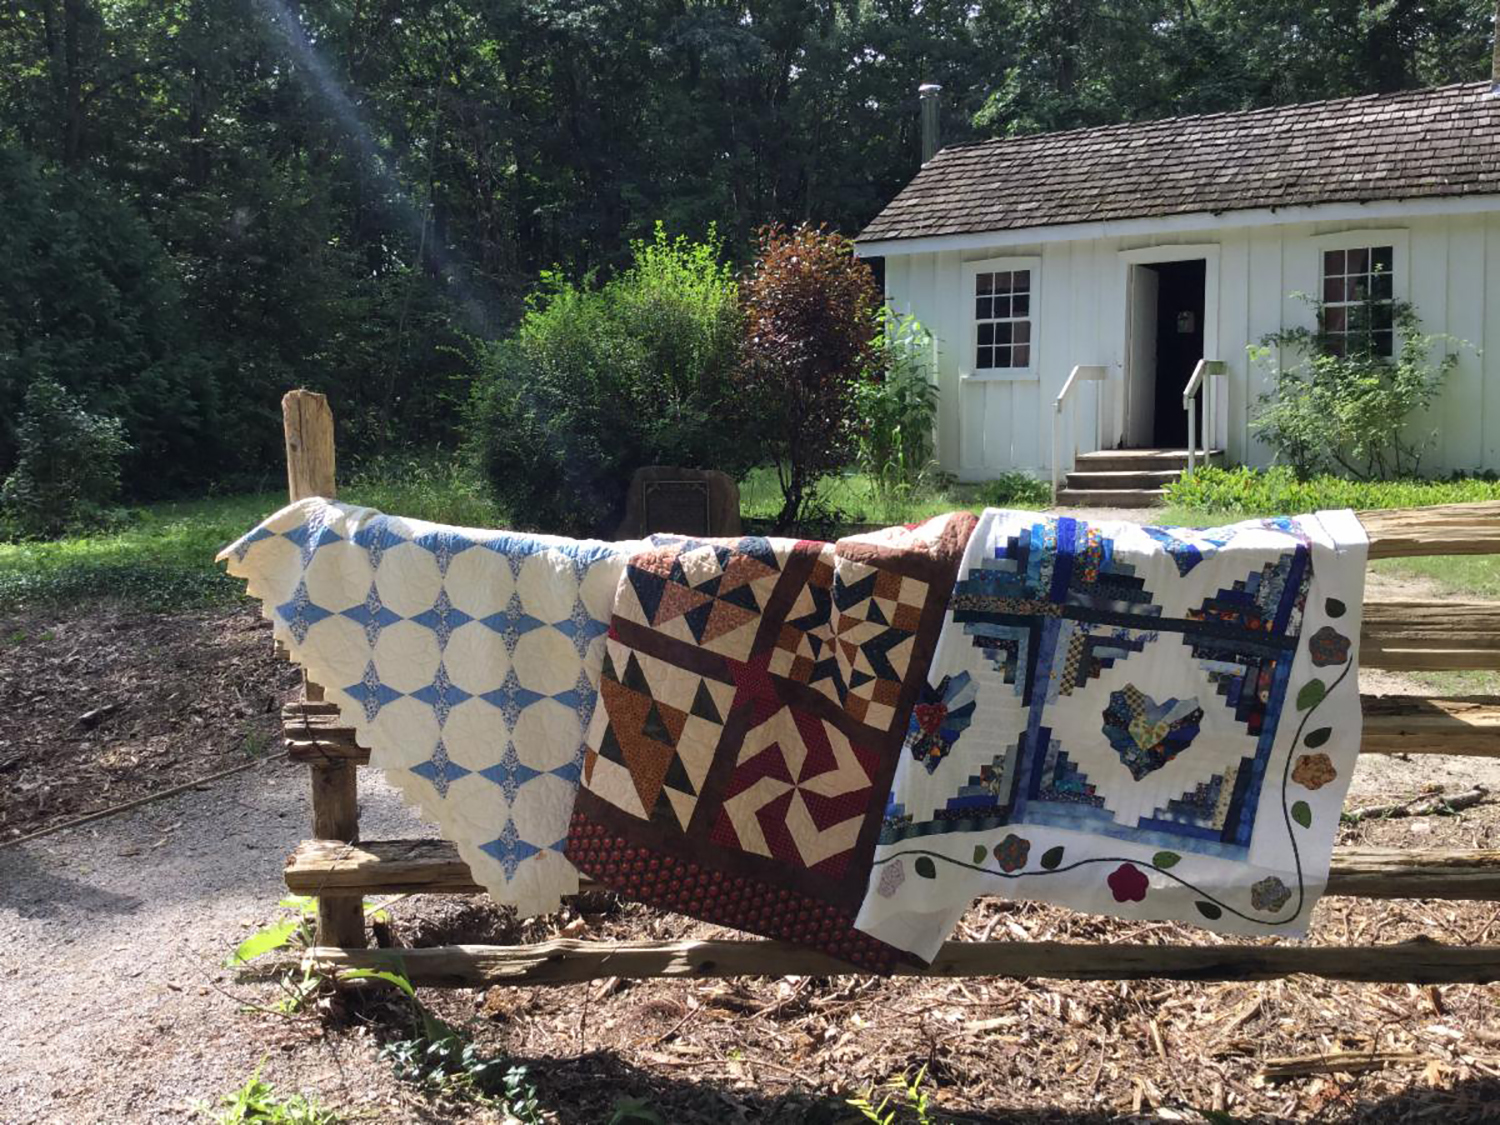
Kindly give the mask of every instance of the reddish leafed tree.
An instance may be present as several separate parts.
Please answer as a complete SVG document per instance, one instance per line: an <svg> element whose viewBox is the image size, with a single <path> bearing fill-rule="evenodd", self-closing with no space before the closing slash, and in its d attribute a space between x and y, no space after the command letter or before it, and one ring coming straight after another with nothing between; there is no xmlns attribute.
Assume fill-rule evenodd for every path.
<svg viewBox="0 0 1500 1125"><path fill-rule="evenodd" d="M778 224L760 230L757 259L742 288L746 333L741 378L763 414L768 451L776 460L784 503L777 520L778 531L790 528L802 518L820 475L846 465L853 455L857 422L853 392L855 382L872 361L880 296L869 266L854 256L852 242L841 235L805 224L789 232Z"/></svg>

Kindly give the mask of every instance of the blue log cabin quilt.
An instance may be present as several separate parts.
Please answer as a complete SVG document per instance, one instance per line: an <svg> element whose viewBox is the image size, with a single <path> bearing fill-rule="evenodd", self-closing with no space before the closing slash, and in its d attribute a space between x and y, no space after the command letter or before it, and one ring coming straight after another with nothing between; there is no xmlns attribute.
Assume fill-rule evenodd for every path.
<svg viewBox="0 0 1500 1125"><path fill-rule="evenodd" d="M856 926L884 943L930 960L975 895L1041 900L1126 918L1184 920L1232 933L1301 935L1326 880L1332 843L1361 737L1356 663L1367 540L1351 512L1251 521L1205 532L992 510L984 513L967 547L925 687L913 708Z"/></svg>

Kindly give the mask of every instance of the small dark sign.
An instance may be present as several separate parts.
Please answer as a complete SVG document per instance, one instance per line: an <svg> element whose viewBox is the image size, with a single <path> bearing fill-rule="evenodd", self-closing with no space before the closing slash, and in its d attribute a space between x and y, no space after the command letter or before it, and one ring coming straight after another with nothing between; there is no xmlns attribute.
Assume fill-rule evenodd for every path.
<svg viewBox="0 0 1500 1125"><path fill-rule="evenodd" d="M635 470L628 495L626 513L617 533L620 539L642 538L657 533L677 534L700 538L737 537L741 534L738 488L733 479L722 472L665 466L651 466Z"/></svg>
<svg viewBox="0 0 1500 1125"><path fill-rule="evenodd" d="M672 533L701 537L712 535L709 484L703 480L658 480L645 483L644 492L644 512L645 531L649 533Z"/></svg>

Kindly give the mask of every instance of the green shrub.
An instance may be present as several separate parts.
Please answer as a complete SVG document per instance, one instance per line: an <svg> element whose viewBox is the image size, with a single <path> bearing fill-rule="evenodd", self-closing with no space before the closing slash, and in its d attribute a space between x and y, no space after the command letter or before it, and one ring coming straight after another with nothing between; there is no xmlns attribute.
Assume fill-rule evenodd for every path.
<svg viewBox="0 0 1500 1125"><path fill-rule="evenodd" d="M733 379L738 354L740 319L736 284L714 233L703 243L669 239L659 225L653 240L633 243L633 265L601 288L571 281L555 271L545 274L514 337L481 349L468 418L467 448L516 524L550 532L614 536L633 470L654 463L739 472L759 459Z"/></svg>
<svg viewBox="0 0 1500 1125"><path fill-rule="evenodd" d="M976 499L987 507L1003 507L1033 509L1048 508L1052 503L1051 487L1048 483L1024 472L1010 471L979 485L976 490Z"/></svg>
<svg viewBox="0 0 1500 1125"><path fill-rule="evenodd" d="M216 1125L336 1125L343 1120L339 1114L322 1106L315 1100L300 1094L279 1096L271 1085L260 1078L260 1068L258 1067L242 1087L222 1097L216 1112L205 1106L196 1107L206 1116L211 1115Z"/></svg>
<svg viewBox="0 0 1500 1125"><path fill-rule="evenodd" d="M509 521L503 508L497 505L486 483L474 471L472 463L451 452L437 451L422 453L408 453L371 457L354 462L347 484L340 486L340 500L407 517L468 527L489 528L506 526Z"/></svg>
<svg viewBox="0 0 1500 1125"><path fill-rule="evenodd" d="M120 464L130 449L119 420L87 412L79 400L48 377L37 378L27 390L16 434L18 455L16 465L0 487L0 528L8 528L12 536L24 538L57 538L68 530L89 529L110 522L108 505L117 498L120 487Z"/></svg>
<svg viewBox="0 0 1500 1125"><path fill-rule="evenodd" d="M1433 347L1448 338L1422 335L1416 310L1409 303L1371 300L1336 311L1347 320L1348 333L1330 331L1329 309L1304 297L1315 308L1317 328L1297 327L1266 336L1250 355L1268 367L1275 384L1273 392L1260 396L1250 426L1304 481L1319 473L1344 473L1360 479L1388 480L1417 474L1425 449L1435 441L1435 430L1418 440L1404 435L1410 418L1428 410L1459 358L1450 350L1434 365L1428 358ZM1290 365L1282 361L1283 351L1297 358Z"/></svg>
<svg viewBox="0 0 1500 1125"><path fill-rule="evenodd" d="M858 436L855 391L860 374L871 367L874 354L879 297L869 265L853 255L853 243L840 235L805 224L789 232L776 225L761 230L756 262L743 287L746 328L742 381L748 400L763 420L766 451L776 463L784 501L775 524L783 531L808 520L807 504L814 499L820 477L847 466L855 457Z"/></svg>
<svg viewBox="0 0 1500 1125"><path fill-rule="evenodd" d="M41 378L55 381L77 397L85 410L118 418L134 450L123 462L124 477L134 496L150 496L201 485L205 467L216 468L225 460L224 424L211 371L198 354L189 311L184 307L175 266L164 245L134 210L87 174L61 174L13 148L0 144L0 196L6 219L0 227L0 477L12 470L21 454L18 423L28 389Z"/></svg>
<svg viewBox="0 0 1500 1125"><path fill-rule="evenodd" d="M1290 514L1340 508L1366 509L1415 507L1500 499L1500 481L1470 477L1441 480L1358 481L1325 474L1301 481L1290 466L1274 466L1268 469L1204 467L1168 486L1164 501L1171 507L1206 513L1230 513L1248 516Z"/></svg>
<svg viewBox="0 0 1500 1125"><path fill-rule="evenodd" d="M856 384L854 398L859 420L857 467L870 477L882 498L890 503L912 494L929 474L933 466L935 422L939 391L929 380L927 370L933 338L913 316L899 316L888 309L883 313L881 330L874 343L875 362Z"/></svg>

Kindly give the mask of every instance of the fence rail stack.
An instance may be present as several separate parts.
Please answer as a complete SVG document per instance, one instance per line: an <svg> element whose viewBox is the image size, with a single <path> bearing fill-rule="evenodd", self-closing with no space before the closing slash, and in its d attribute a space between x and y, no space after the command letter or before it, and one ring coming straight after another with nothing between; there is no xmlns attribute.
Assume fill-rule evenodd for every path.
<svg viewBox="0 0 1500 1125"><path fill-rule="evenodd" d="M299 845L284 869L287 887L318 900L318 943L307 959L326 968L401 968L416 985L464 987L498 984L563 984L605 978L837 975L855 971L825 954L774 940L596 942L564 939L519 946L453 946L410 949L367 949L362 903L365 896L409 893L482 894L452 843L434 840L359 841L357 775L370 758L319 686L304 679L303 699L282 712L290 758L310 765L314 837ZM904 975L1118 979L1257 980L1302 973L1333 979L1371 982L1468 983L1500 980L1500 945L1457 946L1426 941L1342 946L1283 944L1152 945L1140 943L948 942L928 969L897 968ZM1362 666L1393 671L1500 670L1500 604L1445 599L1369 602L1365 607L1361 651ZM1327 893L1358 897L1500 901L1500 850L1339 847L1334 852ZM1500 756L1500 697L1363 696L1362 753ZM1359 513L1370 540L1369 559L1500 553L1500 502ZM335 495L334 418L324 395L294 390L283 401L290 497Z"/></svg>

